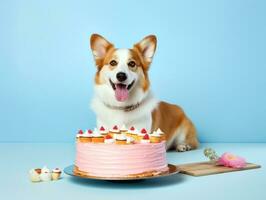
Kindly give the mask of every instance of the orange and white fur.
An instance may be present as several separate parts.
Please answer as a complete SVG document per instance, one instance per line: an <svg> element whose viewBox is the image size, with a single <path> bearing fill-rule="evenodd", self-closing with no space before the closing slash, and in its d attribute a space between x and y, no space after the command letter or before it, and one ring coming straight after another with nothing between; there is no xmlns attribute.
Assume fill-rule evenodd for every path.
<svg viewBox="0 0 266 200"><path fill-rule="evenodd" d="M157 130L159 127L166 135L167 145L167 149L174 149L177 151L185 151L197 148L198 142L194 125L179 106L160 101L154 97L150 88L150 83L148 75L149 68L156 49L157 41L156 37L153 35L148 36L136 44L130 49L115 48L114 45L98 34L92 34L90 41L91 48L96 63L97 69L95 77L95 94L92 101L91 107L95 111L97 118L97 127L104 126L111 129L113 125L125 125L128 127L133 126L140 130L144 128L149 131Z"/></svg>

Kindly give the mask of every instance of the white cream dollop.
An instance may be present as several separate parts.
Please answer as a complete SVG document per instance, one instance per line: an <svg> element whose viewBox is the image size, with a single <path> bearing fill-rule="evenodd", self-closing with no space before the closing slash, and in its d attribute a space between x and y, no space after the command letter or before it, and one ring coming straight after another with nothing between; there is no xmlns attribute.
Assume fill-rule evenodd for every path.
<svg viewBox="0 0 266 200"><path fill-rule="evenodd" d="M83 135L83 134L82 134L79 132L80 130L78 132L76 135L77 138ZM82 132L82 133L84 133Z"/></svg>
<svg viewBox="0 0 266 200"><path fill-rule="evenodd" d="M158 134L163 135L165 133L163 132L162 131L159 127L156 131Z"/></svg>
<svg viewBox="0 0 266 200"><path fill-rule="evenodd" d="M139 134L138 128L137 130L136 127L134 131L132 131L132 134L137 135Z"/></svg>
<svg viewBox="0 0 266 200"><path fill-rule="evenodd" d="M161 133L160 135L157 131L153 131L153 133L149 136L160 137L161 137Z"/></svg>
<svg viewBox="0 0 266 200"><path fill-rule="evenodd" d="M120 140L127 140L127 137L123 134L117 134L115 139Z"/></svg>
<svg viewBox="0 0 266 200"><path fill-rule="evenodd" d="M101 137L102 136L99 132L97 128L94 128L93 135L93 137Z"/></svg>
<svg viewBox="0 0 266 200"><path fill-rule="evenodd" d="M125 125L123 124L120 129L122 131L127 131L127 129Z"/></svg>
<svg viewBox="0 0 266 200"><path fill-rule="evenodd" d="M86 130L84 134L83 133L82 137L92 137L93 134L88 132L90 131L88 130Z"/></svg>

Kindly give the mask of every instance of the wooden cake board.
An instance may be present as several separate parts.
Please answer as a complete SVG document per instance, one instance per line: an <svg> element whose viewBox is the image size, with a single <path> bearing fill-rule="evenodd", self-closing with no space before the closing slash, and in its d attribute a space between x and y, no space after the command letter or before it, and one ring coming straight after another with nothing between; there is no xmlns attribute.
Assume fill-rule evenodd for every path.
<svg viewBox="0 0 266 200"><path fill-rule="evenodd" d="M180 171L180 173L181 173L193 176L200 176L211 175L215 174L231 172L244 170L260 168L262 166L255 164L251 163L247 163L247 164L244 168L238 169L222 166L215 165L213 162L208 161L206 162L190 163L186 164L176 165Z"/></svg>

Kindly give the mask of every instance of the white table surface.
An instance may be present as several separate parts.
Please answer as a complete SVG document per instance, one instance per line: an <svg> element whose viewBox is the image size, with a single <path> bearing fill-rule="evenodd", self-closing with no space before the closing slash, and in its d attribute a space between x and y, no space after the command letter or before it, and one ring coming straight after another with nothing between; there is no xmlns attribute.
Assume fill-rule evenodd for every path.
<svg viewBox="0 0 266 200"><path fill-rule="evenodd" d="M46 164L48 168L53 168L58 167L63 168L73 163L75 156L75 145L71 143L0 143L0 153L1 163L0 167L2 176L0 180L0 196L2 200L10 199L14 200L19 199L35 200L48 199L75 199L108 200L153 199L173 200L208 199L223 200L227 199L248 200L266 199L266 171L264 167L266 164L266 143L245 143L241 144L231 143L224 144L216 143L202 144L198 150L183 153L171 152L167 153L169 163L177 164L202 161L206 160L203 154L204 147L212 147L220 154L227 151L240 155L245 158L250 162L259 164L263 167L259 169L199 177L195 177L179 174L173 176L160 179L149 180L133 182L121 182L95 181L76 178L63 174L61 180L57 181L34 183L30 182L28 178L28 171L32 168L41 167Z"/></svg>

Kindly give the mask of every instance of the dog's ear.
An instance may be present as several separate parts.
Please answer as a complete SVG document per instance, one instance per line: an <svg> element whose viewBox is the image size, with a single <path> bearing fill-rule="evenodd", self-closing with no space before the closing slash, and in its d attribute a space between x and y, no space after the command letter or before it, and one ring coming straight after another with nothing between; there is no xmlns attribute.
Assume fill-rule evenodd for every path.
<svg viewBox="0 0 266 200"><path fill-rule="evenodd" d="M102 67L104 59L107 53L110 49L114 48L113 44L112 44L103 37L101 35L97 34L92 34L90 40L90 46L95 60L96 64L98 67Z"/></svg>
<svg viewBox="0 0 266 200"><path fill-rule="evenodd" d="M145 66L148 67L152 61L152 59L154 55L156 48L157 44L157 40L155 35L150 35L146 37L139 42L134 45L134 49L137 49L138 53L139 52L143 59L144 63Z"/></svg>

